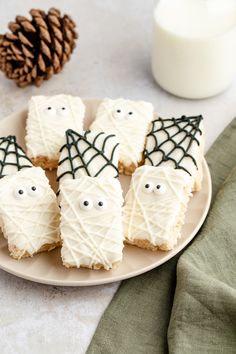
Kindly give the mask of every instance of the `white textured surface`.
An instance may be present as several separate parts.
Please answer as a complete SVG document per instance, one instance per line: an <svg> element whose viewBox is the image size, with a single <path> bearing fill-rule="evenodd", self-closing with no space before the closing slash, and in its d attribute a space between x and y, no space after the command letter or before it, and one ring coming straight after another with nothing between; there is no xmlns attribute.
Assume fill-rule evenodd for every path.
<svg viewBox="0 0 236 354"><path fill-rule="evenodd" d="M84 353L93 331L93 327L97 322L97 314L101 314L112 296L114 291L114 286L110 285L86 288L68 288L48 286L29 282L1 272L1 281L0 286L1 300L0 323L0 335L1 337L0 350L2 354L40 354L44 353L51 354L61 354Z"/></svg>
<svg viewBox="0 0 236 354"><path fill-rule="evenodd" d="M156 110L163 116L173 116L200 114L204 114L207 133L207 149L226 125L236 114L236 83L226 92L222 95L211 99L198 101L189 101L177 98L166 93L157 86L151 76L150 63L150 53L152 18L152 11L155 1L151 0L121 0L117 1L103 0L57 0L56 5L73 16L78 25L80 34L80 40L71 61L65 68L63 72L42 85L41 88L30 87L20 89L0 75L0 115L3 117L25 106L29 98L33 95L43 94L47 95L60 93L77 94L83 97L102 97L109 96L113 98L122 96L126 98L146 100L152 102ZM80 354L84 353L101 315L112 297L119 284L85 288L63 288L40 285L19 279L0 270L0 354L40 354L45 351L49 354ZM22 1L12 0L7 2L1 1L0 6L1 19L0 24L0 33L5 32L8 21L12 20L16 14L26 15L31 6L47 9L51 6L55 5L55 1L43 0L26 0Z"/></svg>

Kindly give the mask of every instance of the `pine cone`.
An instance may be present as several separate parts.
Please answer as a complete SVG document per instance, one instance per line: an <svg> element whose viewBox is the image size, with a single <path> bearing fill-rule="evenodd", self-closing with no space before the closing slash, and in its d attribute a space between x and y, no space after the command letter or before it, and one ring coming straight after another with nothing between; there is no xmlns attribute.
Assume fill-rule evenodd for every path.
<svg viewBox="0 0 236 354"><path fill-rule="evenodd" d="M47 13L38 9L32 9L30 12L32 20L22 16L17 16L14 22L10 22L8 26L11 32L4 35L0 35L0 68L6 75L10 79L14 79L19 87L24 87L30 84L34 84L39 87L44 80L48 80L52 75L61 71L64 65L70 58L70 56L75 46L75 41L77 37L75 30L75 24L71 18L65 14L62 18L59 9L51 8Z"/></svg>

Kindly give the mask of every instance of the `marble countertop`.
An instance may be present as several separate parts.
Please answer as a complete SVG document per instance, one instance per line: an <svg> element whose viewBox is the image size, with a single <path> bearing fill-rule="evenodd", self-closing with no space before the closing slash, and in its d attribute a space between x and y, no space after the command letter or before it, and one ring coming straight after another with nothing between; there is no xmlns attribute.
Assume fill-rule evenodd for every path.
<svg viewBox="0 0 236 354"><path fill-rule="evenodd" d="M0 117L2 118L26 106L28 100L32 95L65 93L79 95L83 97L121 97L151 101L161 116L204 115L207 134L206 150L222 130L236 115L236 82L222 95L209 99L196 101L180 99L170 95L157 86L152 77L150 69L150 55L152 20L152 11L155 1L151 0L121 0L117 1L103 0L57 0L56 6L64 12L71 14L78 25L80 36L77 47L70 61L61 74L55 76L39 88L31 87L21 89L0 74ZM23 280L0 270L0 354L32 354L44 352L62 354L81 354L85 352L102 314L109 303L119 284L117 283L101 286L82 288L67 288L42 285ZM5 32L9 21L19 14L26 16L31 7L46 9L56 4L49 0L26 0L22 1L12 0L7 2L0 1L1 20L0 25L0 34Z"/></svg>

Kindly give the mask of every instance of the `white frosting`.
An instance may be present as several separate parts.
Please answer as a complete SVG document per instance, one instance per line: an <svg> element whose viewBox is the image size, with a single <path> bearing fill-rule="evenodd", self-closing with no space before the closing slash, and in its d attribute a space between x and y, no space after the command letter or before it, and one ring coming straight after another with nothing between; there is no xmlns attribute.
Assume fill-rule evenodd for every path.
<svg viewBox="0 0 236 354"><path fill-rule="evenodd" d="M65 131L70 128L79 131L83 131L83 122L85 111L85 107L82 101L79 97L75 97L68 95L60 94L62 95L50 96L33 96L29 102L29 107L28 116L26 124L26 138L27 153L30 158L35 158L39 156L47 157L51 160L57 160L59 157L59 150L64 140Z"/></svg>
<svg viewBox="0 0 236 354"><path fill-rule="evenodd" d="M135 173L133 174L130 187L125 199L124 216L124 229L126 238L131 241L136 240L148 240L152 245L156 246L167 245L169 249L174 247L180 234L180 228L184 221L184 213L190 196L189 175L182 171L167 167L161 167L143 166L136 169Z"/></svg>
<svg viewBox="0 0 236 354"><path fill-rule="evenodd" d="M120 161L125 166L129 166L133 163L136 167L142 159L142 155L144 148L146 135L151 121L153 120L153 105L150 103L142 101L133 101L122 99L113 100L107 98L99 105L95 120L90 127L91 130L103 131L116 134L120 142Z"/></svg>
<svg viewBox="0 0 236 354"><path fill-rule="evenodd" d="M15 136L6 136L8 137L4 137L0 138L0 176L4 176L16 173L20 168L31 167L32 167L32 163L28 160L24 152L19 145L16 144L16 140Z"/></svg>
<svg viewBox="0 0 236 354"><path fill-rule="evenodd" d="M155 135L155 139L151 136L147 136L146 149L149 153L152 152L150 157L152 164L149 159L145 158L145 165L149 165L170 167L175 168L175 163L170 160L162 161L163 155L161 151L153 151L155 147L157 141L159 147L161 144L161 150L163 150L165 154L168 154L174 147L173 141L177 144L184 139L184 141L179 145L186 150L190 142L190 138L183 139L187 136L184 132L178 133L178 128L174 126L170 128L169 127L168 132L171 137L170 140L164 130L157 131L154 135ZM204 151L204 130L202 120L199 127L202 132L202 136L198 131L195 137L199 142L199 146L196 141L193 141L187 153L194 158L184 157L181 162L181 166L185 168L192 176L193 183L201 184L202 176L202 163ZM183 154L183 150L177 148L168 156L177 162L182 158ZM161 128L161 124L168 126L172 123L168 120L162 120L162 122L158 121L155 121L155 130ZM189 132L194 128L189 124L185 129ZM187 124L183 122L184 123L179 123L179 127L183 127ZM197 168L195 164L194 165L193 159L197 162Z"/></svg>
<svg viewBox="0 0 236 354"><path fill-rule="evenodd" d="M0 179L0 218L4 236L8 241L9 246L15 246L18 250L28 252L31 256L38 251L44 244L53 244L60 241L59 234L59 216L60 212L55 193L52 191L47 178L43 170L39 167L34 167L22 170L12 175L7 176Z"/></svg>
<svg viewBox="0 0 236 354"><path fill-rule="evenodd" d="M123 202L122 191L120 184L118 180L110 177L91 177L85 176L75 180L66 179L62 181L60 188L61 222L60 226L62 242L62 248L61 252L64 265L80 268L82 266L91 268L95 265L101 265L106 269L110 269L114 263L122 260L123 241L122 218L122 206Z"/></svg>
<svg viewBox="0 0 236 354"><path fill-rule="evenodd" d="M80 138L73 134L73 132L67 132L67 145L62 148L60 155L60 160L57 172L57 177L61 176L60 181L73 178L71 173L73 168L75 178L88 175L95 177L98 173L99 177L105 176L110 177L117 177L118 172L114 167L118 168L119 152L119 143L116 136L108 136L107 134L94 132L82 132ZM85 140L81 139L85 136ZM66 143L66 139L64 139L64 143ZM90 144L94 145L91 148ZM72 137L75 139L73 142ZM110 162L114 165L113 167Z"/></svg>

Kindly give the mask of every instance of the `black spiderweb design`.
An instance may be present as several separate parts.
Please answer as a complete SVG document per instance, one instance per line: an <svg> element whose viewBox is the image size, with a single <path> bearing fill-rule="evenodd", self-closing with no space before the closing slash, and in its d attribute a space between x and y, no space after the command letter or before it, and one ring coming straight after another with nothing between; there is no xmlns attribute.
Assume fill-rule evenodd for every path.
<svg viewBox="0 0 236 354"><path fill-rule="evenodd" d="M80 134L70 129L66 131L66 143L61 147L60 152L61 152L65 149L67 150L66 157L59 161L59 165L61 165L68 161L71 169L64 172L58 176L57 181L67 174L71 174L72 179L76 179L76 172L80 169L84 169L87 175L92 177L96 177L100 175L103 170L109 167L114 168L114 178L118 177L119 174L117 166L114 165L113 161L114 155L119 143L116 143L113 147L110 156L107 156L106 151L106 145L111 138L116 136L113 134L108 135L103 132L99 132L92 141L89 135L92 131L86 131L82 134ZM90 169L90 165L95 166L96 160L97 157L101 157L104 163L97 171L91 174ZM99 139L99 146L101 143L101 137L103 138L102 147L97 147L98 137ZM81 144L82 142L85 144ZM84 145L86 146L84 149ZM85 157L90 156L87 158Z"/></svg>
<svg viewBox="0 0 236 354"><path fill-rule="evenodd" d="M16 172L22 169L32 167L32 163L31 161L26 155L23 149L18 145L16 141L16 137L10 135L6 137L0 137L0 178L13 173L10 169L10 168L14 167L15 172Z"/></svg>
<svg viewBox="0 0 236 354"><path fill-rule="evenodd" d="M189 171L183 166L183 163L186 158L190 158L198 170L197 163L195 159L189 152L191 145L195 143L200 146L200 143L197 136L202 135L202 131L199 127L203 117L200 115L189 117L183 116L179 118L164 119L160 118L157 119L152 122L152 128L150 132L147 136L147 139L154 139L154 148L150 151L147 149L145 149L144 154L145 159L149 161L152 166L158 166L167 161L172 161L176 169L181 169L191 175ZM158 142L158 134L163 131L166 135L166 140ZM177 150L182 152L178 160L174 159L172 155ZM155 153L158 152L160 157L157 162L153 162ZM165 144L169 143L171 142L170 147L168 152L165 145Z"/></svg>

